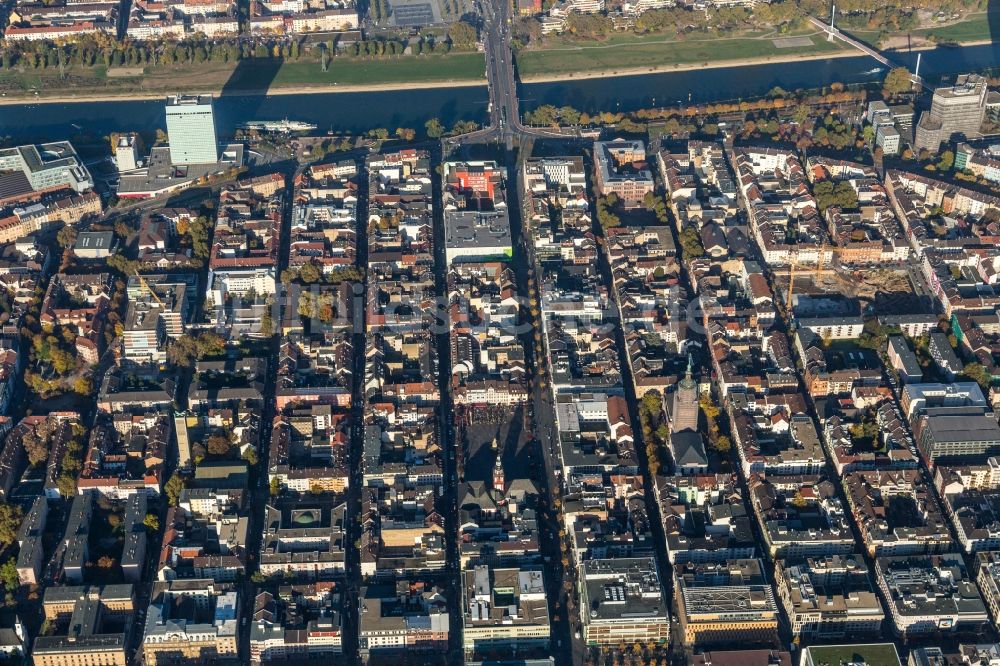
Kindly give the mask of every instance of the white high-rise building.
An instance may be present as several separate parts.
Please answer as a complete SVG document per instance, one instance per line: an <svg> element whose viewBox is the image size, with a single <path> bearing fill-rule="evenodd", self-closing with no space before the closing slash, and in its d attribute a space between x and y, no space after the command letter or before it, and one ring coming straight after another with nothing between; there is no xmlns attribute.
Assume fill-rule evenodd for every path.
<svg viewBox="0 0 1000 666"><path fill-rule="evenodd" d="M199 96L172 96L167 98L166 114L171 162L176 165L216 163L218 159L218 149L212 104L212 98L209 94Z"/></svg>
<svg viewBox="0 0 1000 666"><path fill-rule="evenodd" d="M142 159L141 157L142 143L137 133L128 133L119 136L115 148L115 162L119 172L124 173L136 170L140 166Z"/></svg>

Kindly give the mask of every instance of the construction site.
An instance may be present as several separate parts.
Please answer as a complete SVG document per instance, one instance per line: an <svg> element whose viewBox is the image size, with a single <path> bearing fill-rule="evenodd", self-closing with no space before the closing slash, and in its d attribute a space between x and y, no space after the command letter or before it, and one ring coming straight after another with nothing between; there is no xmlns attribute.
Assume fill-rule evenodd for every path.
<svg viewBox="0 0 1000 666"><path fill-rule="evenodd" d="M918 267L905 264L874 268L858 269L841 265L835 260L828 264L814 265L804 265L796 264L775 272L775 283L776 295L785 306L786 311L794 309L798 313L802 308L799 297L809 297L810 302L819 299L856 303L860 309L853 312L831 312L827 310L822 313L839 315L856 314L902 314L932 311L932 304L926 293Z"/></svg>

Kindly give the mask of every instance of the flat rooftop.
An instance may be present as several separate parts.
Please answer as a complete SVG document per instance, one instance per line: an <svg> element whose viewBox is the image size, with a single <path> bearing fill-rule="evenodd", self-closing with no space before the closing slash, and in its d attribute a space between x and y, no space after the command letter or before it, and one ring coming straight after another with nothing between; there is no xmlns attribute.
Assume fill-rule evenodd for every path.
<svg viewBox="0 0 1000 666"><path fill-rule="evenodd" d="M445 214L445 240L447 249L472 249L481 248L485 254L498 250L510 250L512 244L509 217L504 209L499 211L450 211Z"/></svg>

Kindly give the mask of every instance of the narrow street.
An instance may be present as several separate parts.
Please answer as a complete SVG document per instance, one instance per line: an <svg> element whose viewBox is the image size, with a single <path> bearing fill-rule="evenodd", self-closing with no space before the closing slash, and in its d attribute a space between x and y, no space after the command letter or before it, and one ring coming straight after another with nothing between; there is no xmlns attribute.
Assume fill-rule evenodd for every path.
<svg viewBox="0 0 1000 666"><path fill-rule="evenodd" d="M359 592L362 584L360 552L356 544L360 543L362 527L361 520L361 496L364 483L363 450L365 405L364 395L366 310L364 300L366 280L354 288L354 301L349 304L353 333L352 401L350 419L351 432L348 465L349 477L345 501L346 505L345 545L346 551L346 575L342 592L344 657L347 664L358 663L358 632L360 620ZM368 261L367 213L368 209L368 174L364 167L365 155L358 155L358 165L356 265L365 275Z"/></svg>
<svg viewBox="0 0 1000 666"><path fill-rule="evenodd" d="M463 617L460 561L457 542L458 534L456 449L458 443L454 436L454 410L451 392L451 371L452 367L450 329L447 310L441 307L435 311L446 319L433 323L440 328L436 338L438 371L438 386L440 395L439 412L439 435L441 442L440 448L444 453L444 489L439 501L445 516L446 554L445 584L451 595L449 607L450 623L447 662L458 666L464 661L462 635ZM448 265L445 256L444 216L441 175L436 168L432 172L435 273L435 290L439 299L446 299L448 295L447 284ZM432 163L441 164L443 156L439 148L431 152Z"/></svg>
<svg viewBox="0 0 1000 666"><path fill-rule="evenodd" d="M561 496L559 478L555 471L561 468L550 389L541 387L539 380L541 373L548 377L548 363L543 335L540 345L542 356L538 358L534 336L544 325L541 315L534 318L531 307L526 307L521 313L531 324L531 328L520 335L525 350L527 375L530 379L530 400L529 411L535 451L544 464L545 487L542 491L539 510L544 518L539 522L541 550L543 554L552 634L550 650L558 663L576 664L582 661L581 643L572 638L578 624L578 618L567 613L569 595L562 582L575 580L573 571L564 565L559 533L563 521L554 501ZM521 301L530 305L529 278L534 279L537 291L539 271L530 229L523 217L521 171L522 160L517 151L509 150L504 152L504 164L507 170L508 209L513 245L512 266L516 274Z"/></svg>

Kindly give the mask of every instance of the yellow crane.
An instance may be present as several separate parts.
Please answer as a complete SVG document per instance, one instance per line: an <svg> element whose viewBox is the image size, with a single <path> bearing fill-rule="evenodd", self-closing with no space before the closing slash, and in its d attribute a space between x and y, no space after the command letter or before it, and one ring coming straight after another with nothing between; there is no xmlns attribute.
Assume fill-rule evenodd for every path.
<svg viewBox="0 0 1000 666"><path fill-rule="evenodd" d="M149 293L152 298L160 307L164 307L164 304L155 292L138 272L134 270L134 274L139 281L141 286Z"/></svg>
<svg viewBox="0 0 1000 666"><path fill-rule="evenodd" d="M800 265L798 250L792 256L789 267L789 282L787 292L786 307L786 311L790 317L792 311L794 291L794 284L796 272ZM827 252L829 252L833 255L837 254L840 249L838 246L823 244L817 249L817 258L813 272L814 275L817 279L822 273ZM800 262L804 264L808 262Z"/></svg>

